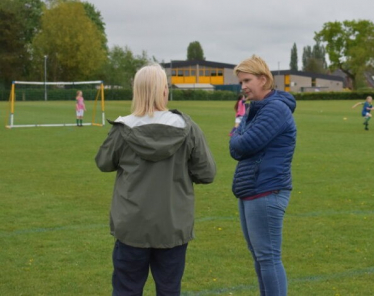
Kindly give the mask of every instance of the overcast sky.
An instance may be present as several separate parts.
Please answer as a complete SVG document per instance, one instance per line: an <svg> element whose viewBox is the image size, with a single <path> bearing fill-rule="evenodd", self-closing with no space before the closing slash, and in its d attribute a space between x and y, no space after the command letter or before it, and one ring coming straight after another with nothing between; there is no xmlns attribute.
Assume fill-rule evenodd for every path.
<svg viewBox="0 0 374 296"><path fill-rule="evenodd" d="M279 65L281 70L289 69L291 47L296 43L298 51L299 68L301 68L301 59L304 46L315 44L314 38L314 32L321 30L325 22L366 19L374 22L374 0L266 0L262 1L240 0L91 0L84 0L93 4L101 13L106 26L106 31L109 47L116 45L123 47L128 46L134 54L140 54L144 49L150 57L154 56L160 62L168 62L172 60L185 60L187 56L187 48L190 42L199 41L202 46L206 60L225 63L236 64L254 54L261 56L268 64L271 70L277 70Z"/></svg>

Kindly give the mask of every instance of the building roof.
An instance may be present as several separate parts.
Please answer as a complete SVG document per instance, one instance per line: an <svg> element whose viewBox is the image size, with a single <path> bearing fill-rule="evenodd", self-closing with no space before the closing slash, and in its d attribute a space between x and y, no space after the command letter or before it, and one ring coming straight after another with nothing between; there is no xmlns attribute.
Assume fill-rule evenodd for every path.
<svg viewBox="0 0 374 296"><path fill-rule="evenodd" d="M165 68L171 68L171 64L173 68L195 66L197 65L202 66L217 68L226 68L233 69L237 65L224 63L210 61L202 60L189 60L191 61L185 60L181 60L183 61L172 61L168 63L161 63L161 65Z"/></svg>
<svg viewBox="0 0 374 296"><path fill-rule="evenodd" d="M333 75L308 72L291 70L281 70L277 71L272 71L270 72L274 75L272 76L283 75L291 75L307 77L314 78L324 79L328 80L339 81L343 82L344 80L342 77Z"/></svg>

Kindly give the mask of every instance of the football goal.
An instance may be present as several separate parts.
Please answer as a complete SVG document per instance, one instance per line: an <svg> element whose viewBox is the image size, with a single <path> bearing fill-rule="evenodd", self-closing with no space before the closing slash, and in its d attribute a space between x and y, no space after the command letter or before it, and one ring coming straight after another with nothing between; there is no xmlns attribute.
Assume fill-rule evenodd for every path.
<svg viewBox="0 0 374 296"><path fill-rule="evenodd" d="M102 81L63 82L36 82L14 81L12 84L9 99L9 107L6 126L7 128L26 127L45 127L76 126L76 96L78 91L82 91L86 109L83 119L83 125L103 126L105 123L104 86Z"/></svg>

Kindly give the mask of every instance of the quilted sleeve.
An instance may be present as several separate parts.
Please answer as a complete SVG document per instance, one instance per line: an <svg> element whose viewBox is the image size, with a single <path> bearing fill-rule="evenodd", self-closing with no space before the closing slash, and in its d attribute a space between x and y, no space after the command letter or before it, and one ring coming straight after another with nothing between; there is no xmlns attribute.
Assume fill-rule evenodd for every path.
<svg viewBox="0 0 374 296"><path fill-rule="evenodd" d="M239 161L250 157L263 149L278 135L284 131L292 115L291 111L286 104L278 100L274 100L261 108L248 126L242 125L240 130L231 137L230 142L230 154L234 159Z"/></svg>

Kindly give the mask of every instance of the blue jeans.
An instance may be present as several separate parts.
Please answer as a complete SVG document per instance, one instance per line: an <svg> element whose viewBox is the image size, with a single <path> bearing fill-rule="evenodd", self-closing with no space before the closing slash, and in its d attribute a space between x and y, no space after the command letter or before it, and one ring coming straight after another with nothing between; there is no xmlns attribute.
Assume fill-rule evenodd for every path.
<svg viewBox="0 0 374 296"><path fill-rule="evenodd" d="M239 200L239 210L242 230L249 249L253 257L256 272L258 279L261 296L283 296L287 295L287 279L285 270L281 258L282 229L284 214L289 202L290 194L290 190L280 190L282 191L252 200Z"/></svg>
<svg viewBox="0 0 374 296"><path fill-rule="evenodd" d="M143 288L148 277L149 270L150 268L156 285L156 296L179 296L181 291L181 282L184 271L187 246L186 244L168 249L146 248L138 248L127 245L117 240L114 247L113 254L113 263L114 269L112 278L113 296L139 296L143 295Z"/></svg>

